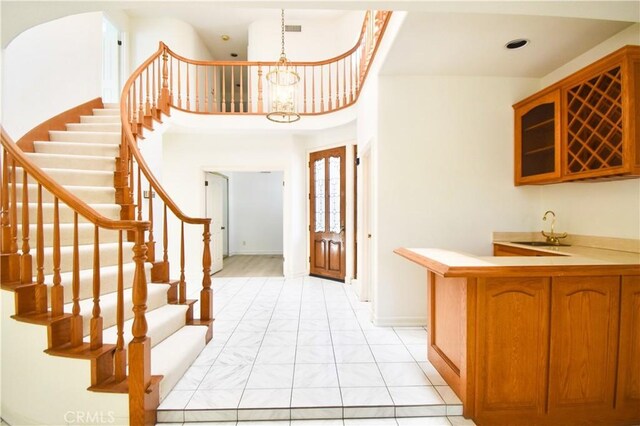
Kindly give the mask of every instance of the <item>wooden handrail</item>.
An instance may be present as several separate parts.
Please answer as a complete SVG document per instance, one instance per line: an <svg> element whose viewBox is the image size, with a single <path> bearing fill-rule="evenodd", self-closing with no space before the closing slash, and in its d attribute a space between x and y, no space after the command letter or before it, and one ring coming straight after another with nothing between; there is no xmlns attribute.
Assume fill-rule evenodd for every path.
<svg viewBox="0 0 640 426"><path fill-rule="evenodd" d="M102 228L112 230L134 230L145 231L150 227L150 222L146 221L124 220L115 220L107 218L96 211L83 201L78 198L62 186L53 180L29 159L0 125L1 133L1 143L3 147L17 165L21 167L33 178L55 197L92 223Z"/></svg>

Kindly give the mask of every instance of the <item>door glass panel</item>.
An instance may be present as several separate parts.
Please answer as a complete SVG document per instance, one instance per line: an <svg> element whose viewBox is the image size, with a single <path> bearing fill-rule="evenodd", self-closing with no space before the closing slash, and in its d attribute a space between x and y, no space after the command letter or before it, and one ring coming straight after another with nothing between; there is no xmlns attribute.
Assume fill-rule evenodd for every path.
<svg viewBox="0 0 640 426"><path fill-rule="evenodd" d="M314 161L314 175L315 183L314 181L315 197L315 232L325 232L325 158Z"/></svg>
<svg viewBox="0 0 640 426"><path fill-rule="evenodd" d="M341 202L340 193L341 184L340 177L341 179L340 162L340 157L329 157L329 210L330 232L335 233L339 233L341 229L340 213L340 200Z"/></svg>

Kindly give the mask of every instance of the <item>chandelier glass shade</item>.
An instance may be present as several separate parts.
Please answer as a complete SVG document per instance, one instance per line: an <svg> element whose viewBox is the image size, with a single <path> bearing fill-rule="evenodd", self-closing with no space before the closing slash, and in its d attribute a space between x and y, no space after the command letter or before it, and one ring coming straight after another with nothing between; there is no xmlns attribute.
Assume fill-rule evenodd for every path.
<svg viewBox="0 0 640 426"><path fill-rule="evenodd" d="M270 111L266 117L272 121L282 123L291 123L299 120L300 116L297 111L297 86L301 78L287 59L285 54L284 43L284 10L281 10L281 52L280 57L274 69L267 73L266 78L269 88Z"/></svg>

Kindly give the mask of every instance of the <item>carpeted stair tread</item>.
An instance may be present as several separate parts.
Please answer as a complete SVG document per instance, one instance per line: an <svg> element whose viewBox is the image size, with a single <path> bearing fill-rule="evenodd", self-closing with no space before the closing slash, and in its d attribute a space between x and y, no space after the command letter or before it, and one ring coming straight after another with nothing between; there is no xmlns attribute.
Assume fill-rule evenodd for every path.
<svg viewBox="0 0 640 426"><path fill-rule="evenodd" d="M121 132L121 125L118 123L67 123L66 126L68 131L98 132Z"/></svg>
<svg viewBox="0 0 640 426"><path fill-rule="evenodd" d="M103 328L109 328L116 325L117 316L117 292L100 295L100 301L101 315L103 318ZM147 309L151 311L163 306L167 303L167 292L170 288L170 284L156 283L147 285ZM79 301L80 313L83 317L83 336L89 335L90 331L90 319L92 315L93 303L93 299L90 298ZM125 321L133 317L132 306L132 288L124 289L123 296L123 313ZM64 305L64 312L72 313L73 303L68 303Z"/></svg>
<svg viewBox="0 0 640 426"><path fill-rule="evenodd" d="M76 131L49 131L49 137L51 141L62 142L79 142L96 143L119 144L121 143L121 132L98 132Z"/></svg>
<svg viewBox="0 0 640 426"><path fill-rule="evenodd" d="M116 116L120 117L120 112L119 108L104 108L100 109L93 109L93 115L98 116Z"/></svg>
<svg viewBox="0 0 640 426"><path fill-rule="evenodd" d="M46 173L55 181L63 186L76 184L80 182L87 186L104 186L113 188L114 184L114 176L113 171L87 170L56 168L40 168ZM21 184L23 180L23 169L19 167L16 170L16 181ZM33 183L33 179L29 178L29 182Z"/></svg>
<svg viewBox="0 0 640 426"><path fill-rule="evenodd" d="M160 343L185 325L186 317L187 305L179 305L167 304L153 310L147 310L145 315L148 325L147 336L150 338L152 347ZM114 326L104 330L103 335L103 339L104 343L108 343L115 344L117 339L117 327ZM124 322L124 339L127 344L132 340L132 329L133 319L130 319Z"/></svg>
<svg viewBox="0 0 640 426"><path fill-rule="evenodd" d="M87 170L115 171L116 165L116 161L114 157L105 156L83 155L74 155L71 162L68 155L62 154L40 153L25 153L26 156L37 165L42 168L76 169Z"/></svg>
<svg viewBox="0 0 640 426"><path fill-rule="evenodd" d="M107 203L96 204L96 202L88 205L98 213L113 220L119 220L120 216L121 206L117 204ZM60 223L73 223L74 217L74 211L69 207L63 203L59 203L58 213ZM48 202L42 202L43 223L48 224L53 222L54 203ZM30 221L33 222L37 216L37 203L31 202L29 204L29 213ZM22 223L22 205L18 205L17 214L18 223ZM88 223L87 219L80 215L78 215L78 223ZM31 197L29 201L33 201Z"/></svg>
<svg viewBox="0 0 640 426"><path fill-rule="evenodd" d="M103 123L112 124L116 123L120 124L121 120L120 116L108 115L92 115L88 116L80 116L80 123Z"/></svg>
<svg viewBox="0 0 640 426"><path fill-rule="evenodd" d="M94 243L94 224L88 222L78 224L78 245L88 245ZM74 227L73 223L60 223L60 246L73 246L73 237ZM99 243L114 243L118 241L118 230L109 230L103 228L99 230ZM53 223L43 224L44 243L45 247L49 247L53 245ZM37 224L30 223L30 239L32 242L32 250L35 250L35 243L37 236ZM123 231L123 239L125 239L126 231Z"/></svg>
<svg viewBox="0 0 640 426"><path fill-rule="evenodd" d="M88 204L113 204L115 201L116 188L110 187L80 186L68 185L63 185L67 190L83 201ZM29 202L37 202L37 196L38 184L28 184L28 197ZM54 202L54 196L45 189L43 187L42 196L42 202ZM17 198L18 201L22 201L22 184L16 184Z"/></svg>
<svg viewBox="0 0 640 426"><path fill-rule="evenodd" d="M36 153L42 153L64 155L70 160L74 156L110 157L116 157L119 153L119 145L109 144L100 144L73 142L50 142L34 142L34 145Z"/></svg>
<svg viewBox="0 0 640 426"><path fill-rule="evenodd" d="M110 266L117 265L119 243L103 243L99 245L100 263L101 266ZM93 244L78 245L78 253L80 268L84 269L88 269L92 268L94 251ZM73 266L73 246L62 246L60 249L60 268L61 272L67 272L72 270ZM53 260L52 255L53 251L53 247L44 247L44 259L43 266L45 274L53 274ZM129 242L123 242L123 259L126 261L132 258L133 254L132 249L135 243ZM35 276L37 269L37 265L33 263L33 272Z"/></svg>

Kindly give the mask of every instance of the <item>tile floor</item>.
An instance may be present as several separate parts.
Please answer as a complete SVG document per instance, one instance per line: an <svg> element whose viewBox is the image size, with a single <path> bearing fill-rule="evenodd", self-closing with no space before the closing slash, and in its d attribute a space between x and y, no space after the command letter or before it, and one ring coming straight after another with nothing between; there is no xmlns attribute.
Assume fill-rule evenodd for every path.
<svg viewBox="0 0 640 426"><path fill-rule="evenodd" d="M426 359L426 329L418 327L376 327L370 322L370 304L359 302L349 285L311 277L290 279L270 278L213 278L215 318L213 338L184 376L158 408L158 421L162 423L215 422L219 425L249 425L254 421L269 420L258 425L443 425L474 424L462 418L461 402ZM317 419L302 423L306 419Z"/></svg>

